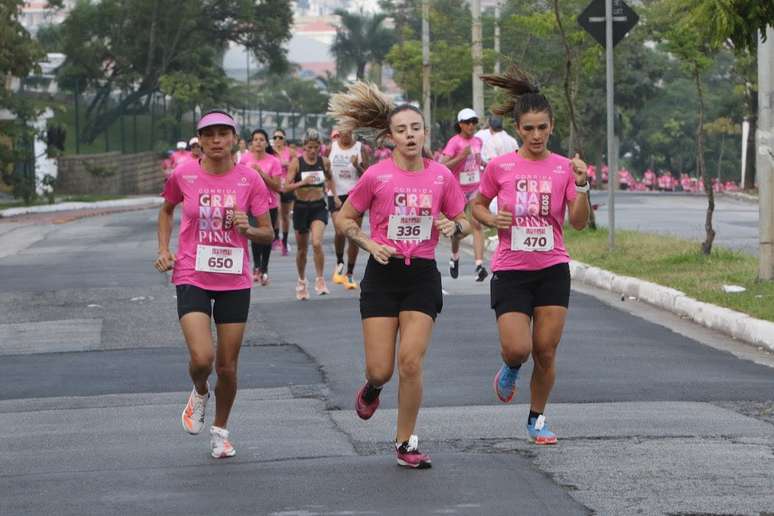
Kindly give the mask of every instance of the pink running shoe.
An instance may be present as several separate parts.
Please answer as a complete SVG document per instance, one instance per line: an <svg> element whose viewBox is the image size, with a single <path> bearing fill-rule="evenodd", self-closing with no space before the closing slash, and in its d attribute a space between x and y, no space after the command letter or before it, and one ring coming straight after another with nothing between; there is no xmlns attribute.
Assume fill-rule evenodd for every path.
<svg viewBox="0 0 774 516"><path fill-rule="evenodd" d="M418 437L412 434L409 440L401 444L395 443L397 457L397 461L400 466L418 469L427 469L432 467L430 455L421 453L418 449Z"/></svg>
<svg viewBox="0 0 774 516"><path fill-rule="evenodd" d="M258 283L261 281L261 277L262 273L261 269L257 268L255 268L253 272L253 278L254 282Z"/></svg>
<svg viewBox="0 0 774 516"><path fill-rule="evenodd" d="M281 256L288 256L289 252L287 244L283 242L281 245Z"/></svg>
<svg viewBox="0 0 774 516"><path fill-rule="evenodd" d="M274 251L283 249L282 248L282 244L281 240L277 239L274 239L272 243L272 250Z"/></svg>
<svg viewBox="0 0 774 516"><path fill-rule="evenodd" d="M367 420L371 417L378 407L380 402L378 396L370 403L366 402L363 397L368 384L367 382L358 391L356 396L355 405L357 415L363 420Z"/></svg>

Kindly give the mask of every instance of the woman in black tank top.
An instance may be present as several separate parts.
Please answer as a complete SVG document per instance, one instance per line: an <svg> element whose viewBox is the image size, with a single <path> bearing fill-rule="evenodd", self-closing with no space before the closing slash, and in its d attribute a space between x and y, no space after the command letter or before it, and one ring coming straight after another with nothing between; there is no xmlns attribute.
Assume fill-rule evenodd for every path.
<svg viewBox="0 0 774 516"><path fill-rule="evenodd" d="M285 188L285 192L295 192L296 198L293 214L293 222L297 245L296 263L298 272L298 280L296 288L296 296L300 301L309 298L305 273L308 243L310 234L313 248L316 275L315 290L318 295L329 294L324 278L324 254L322 246L323 234L328 221L328 210L325 202L327 189L331 191L337 200L335 185L332 180L329 161L319 154L321 144L319 134L314 130L308 130L304 140L304 151L301 157L293 160L288 168L288 174Z"/></svg>

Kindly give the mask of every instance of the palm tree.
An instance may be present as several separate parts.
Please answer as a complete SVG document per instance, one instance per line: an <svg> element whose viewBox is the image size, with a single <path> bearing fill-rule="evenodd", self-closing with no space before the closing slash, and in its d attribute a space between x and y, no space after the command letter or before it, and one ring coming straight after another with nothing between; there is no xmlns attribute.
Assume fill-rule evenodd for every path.
<svg viewBox="0 0 774 516"><path fill-rule="evenodd" d="M330 52L335 56L337 64L337 73L345 74L355 68L357 80L364 79L366 66L370 63L381 65L395 40L394 31L383 26L384 21L388 16L382 13L371 15L364 14L362 10L357 14L350 13L342 9L336 9L335 14L341 18L341 27L337 29L336 36Z"/></svg>

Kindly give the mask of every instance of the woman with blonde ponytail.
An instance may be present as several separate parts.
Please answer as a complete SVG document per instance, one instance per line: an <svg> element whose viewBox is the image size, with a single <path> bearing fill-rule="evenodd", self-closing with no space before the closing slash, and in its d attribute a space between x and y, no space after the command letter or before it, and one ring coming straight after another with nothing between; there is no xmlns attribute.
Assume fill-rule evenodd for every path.
<svg viewBox="0 0 774 516"><path fill-rule="evenodd" d="M576 155L572 160L548 151L547 144L554 127L554 115L548 101L521 70L513 68L504 74L481 76L486 83L504 89L509 97L506 103L491 110L496 114L512 116L522 144L518 151L495 158L488 163L476 198L473 202L473 215L481 224L498 229L499 245L492 259L491 304L497 319L503 363L494 377L493 386L497 397L506 404L514 397L520 367L532 355L534 365L531 383L530 411L527 422L529 440L540 445L556 444L558 438L548 427L543 414L556 377L555 356L564 327L570 295L569 256L564 246L562 229L566 210L572 226L579 230L585 227L589 214L586 196L589 189L586 164ZM492 214L488 206L497 197L498 214Z"/></svg>
<svg viewBox="0 0 774 516"><path fill-rule="evenodd" d="M399 376L397 429L395 443L398 464L410 468L431 468L430 456L419 451L417 437L414 432L423 391L422 362L430 341L434 322L442 307L441 278L434 258L440 234L455 239L463 238L471 230L464 213L465 197L453 175L445 166L423 157L426 129L421 112L411 105L394 106L374 85L359 82L352 85L347 92L335 95L331 99L329 113L342 129L371 131L379 140L389 138L395 146L392 156L368 168L350 193L336 220L337 229L370 255L361 284L360 309L364 335L366 382L357 392L355 406L359 418L369 419L378 407L381 390L393 375L397 346ZM367 235L361 230L358 221L368 210L372 235ZM395 346L399 334L401 345Z"/></svg>

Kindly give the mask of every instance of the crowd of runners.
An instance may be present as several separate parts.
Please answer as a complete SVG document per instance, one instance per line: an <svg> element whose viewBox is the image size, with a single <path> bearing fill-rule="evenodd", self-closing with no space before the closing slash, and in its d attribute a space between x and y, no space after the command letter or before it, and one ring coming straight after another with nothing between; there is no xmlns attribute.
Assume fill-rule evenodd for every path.
<svg viewBox="0 0 774 516"><path fill-rule="evenodd" d="M198 121L196 138L180 144L170 160L158 222L159 253L154 265L159 272L171 271L176 286L179 323L189 351L189 371L193 386L180 420L185 431L196 435L204 429L207 400L215 394L215 415L210 430L210 453L217 459L236 454L226 426L237 391L237 365L254 285L271 287L269 267L272 252L295 256L297 275L294 295L300 302L310 298L310 282L317 297L329 294L328 273L333 284L359 294L365 357L365 381L355 395L355 412L367 421L378 408L381 392L398 367L398 411L394 440L398 464L413 468L431 467L431 456L420 451L415 426L422 400L423 362L436 320L443 307L441 276L435 257L438 245L451 245L450 277L461 282L460 267L468 267L476 283L490 277L491 306L499 333L502 364L493 364L493 386L495 397L506 404L516 396L520 366L533 357L527 436L538 445L555 444L558 439L546 423L545 408L556 377L555 358L566 318L570 292L569 257L562 241L565 215L573 227L583 229L589 216L587 165L576 155L572 160L548 151L547 144L554 127L554 114L546 97L516 67L503 74L482 76L486 82L503 90L508 101L493 108L483 130L477 113L468 107L459 111L455 121L456 133L434 157L427 149L427 126L420 110L410 104L395 105L373 85L359 82L331 98L330 114L338 123L328 145L316 130L307 130L299 147L293 149L283 130L253 129L249 141L240 141L238 123L225 111L209 111ZM327 273L323 234L330 221L334 227L335 262ZM494 228L499 242L488 269L484 262L484 228ZM461 264L460 240L472 234L474 263ZM172 252L173 214L181 203L179 239ZM521 146L503 128L503 117L510 117ZM314 274L313 282L306 277L310 244ZM207 381L214 367L217 381L213 390ZM374 146L354 136L368 133ZM292 227L295 247L287 240Z"/></svg>

